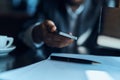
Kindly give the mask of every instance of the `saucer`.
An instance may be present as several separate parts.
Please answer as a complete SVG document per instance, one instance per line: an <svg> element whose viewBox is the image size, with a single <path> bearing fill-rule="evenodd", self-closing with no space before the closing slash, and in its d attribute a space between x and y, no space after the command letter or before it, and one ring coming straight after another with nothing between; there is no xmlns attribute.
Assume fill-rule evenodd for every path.
<svg viewBox="0 0 120 80"><path fill-rule="evenodd" d="M7 55L17 47L15 46L10 46L12 47L1 49L0 50L0 56L4 56Z"/></svg>

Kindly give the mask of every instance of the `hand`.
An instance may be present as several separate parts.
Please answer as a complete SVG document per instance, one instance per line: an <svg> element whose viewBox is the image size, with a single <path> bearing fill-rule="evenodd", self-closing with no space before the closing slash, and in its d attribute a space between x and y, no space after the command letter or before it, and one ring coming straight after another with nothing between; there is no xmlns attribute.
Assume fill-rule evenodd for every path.
<svg viewBox="0 0 120 80"><path fill-rule="evenodd" d="M51 20L47 20L40 25L41 26L36 27L36 30L38 34L35 35L39 35L35 37L41 36L38 38L40 39L36 41L44 41L45 44L51 47L62 48L67 46L71 44L73 41L72 39L65 37L55 33L57 29L57 28L54 23L55 22L49 21Z"/></svg>

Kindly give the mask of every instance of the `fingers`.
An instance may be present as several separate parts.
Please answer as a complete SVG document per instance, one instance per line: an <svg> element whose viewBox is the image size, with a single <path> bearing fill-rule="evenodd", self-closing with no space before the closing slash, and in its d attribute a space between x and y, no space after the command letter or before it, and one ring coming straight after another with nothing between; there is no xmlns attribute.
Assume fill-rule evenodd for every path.
<svg viewBox="0 0 120 80"><path fill-rule="evenodd" d="M47 38L46 38L44 42L49 46L51 47L62 48L67 46L71 44L72 42L73 44L73 40L62 36L55 34L57 35L53 34L49 34Z"/></svg>
<svg viewBox="0 0 120 80"><path fill-rule="evenodd" d="M39 42L43 41L44 37L48 37L46 36L51 32L55 32L57 28L56 27L54 23L54 22L51 21L51 20L47 20L43 22L43 23L35 25L35 29L34 27L32 34L35 42Z"/></svg>
<svg viewBox="0 0 120 80"><path fill-rule="evenodd" d="M56 41L54 40L54 42L51 42L51 40L50 40L46 42L47 45L51 47L62 48L65 47L69 45L74 41L68 40L67 42L63 42L63 41ZM53 41L53 40L52 40Z"/></svg>
<svg viewBox="0 0 120 80"><path fill-rule="evenodd" d="M56 31L57 28L56 27L54 23L54 22L51 21L51 20L47 20L45 21L41 24L42 28L43 38L44 40L46 36L47 38L48 34L49 34Z"/></svg>
<svg viewBox="0 0 120 80"><path fill-rule="evenodd" d="M49 20L47 20L43 23L45 23L45 26L47 30L51 32L55 32L57 28L56 27L53 21Z"/></svg>
<svg viewBox="0 0 120 80"><path fill-rule="evenodd" d="M53 32L56 32L57 27L55 26L54 22L50 21L51 20L47 20L43 22L37 30L39 29L40 32L42 37L41 36L42 39L41 40L45 42L45 44L51 47L62 48L67 46L71 44L72 42L73 44L73 40L69 38L67 38L63 36L59 35ZM72 35L71 32L70 34Z"/></svg>
<svg viewBox="0 0 120 80"><path fill-rule="evenodd" d="M53 42L50 41L54 41L52 40L48 40L45 42L47 46L48 45L50 47L62 48L67 46L73 42L70 41L66 42L66 43L61 41L57 41L53 40L55 41Z"/></svg>

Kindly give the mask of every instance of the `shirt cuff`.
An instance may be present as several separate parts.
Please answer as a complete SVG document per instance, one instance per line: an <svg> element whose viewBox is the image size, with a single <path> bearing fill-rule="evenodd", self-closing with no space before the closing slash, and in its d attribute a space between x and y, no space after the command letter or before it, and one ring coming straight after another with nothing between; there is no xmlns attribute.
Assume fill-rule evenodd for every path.
<svg viewBox="0 0 120 80"><path fill-rule="evenodd" d="M34 43L35 47L38 48L42 47L44 44L43 40L41 43Z"/></svg>

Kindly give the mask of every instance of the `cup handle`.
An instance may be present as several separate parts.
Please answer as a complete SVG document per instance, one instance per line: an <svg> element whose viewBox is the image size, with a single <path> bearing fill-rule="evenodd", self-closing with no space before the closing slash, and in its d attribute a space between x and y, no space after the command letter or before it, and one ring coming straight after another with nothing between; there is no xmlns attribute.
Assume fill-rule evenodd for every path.
<svg viewBox="0 0 120 80"><path fill-rule="evenodd" d="M9 39L8 37L8 45L7 43L6 48L10 47L12 44L14 39L10 37Z"/></svg>

